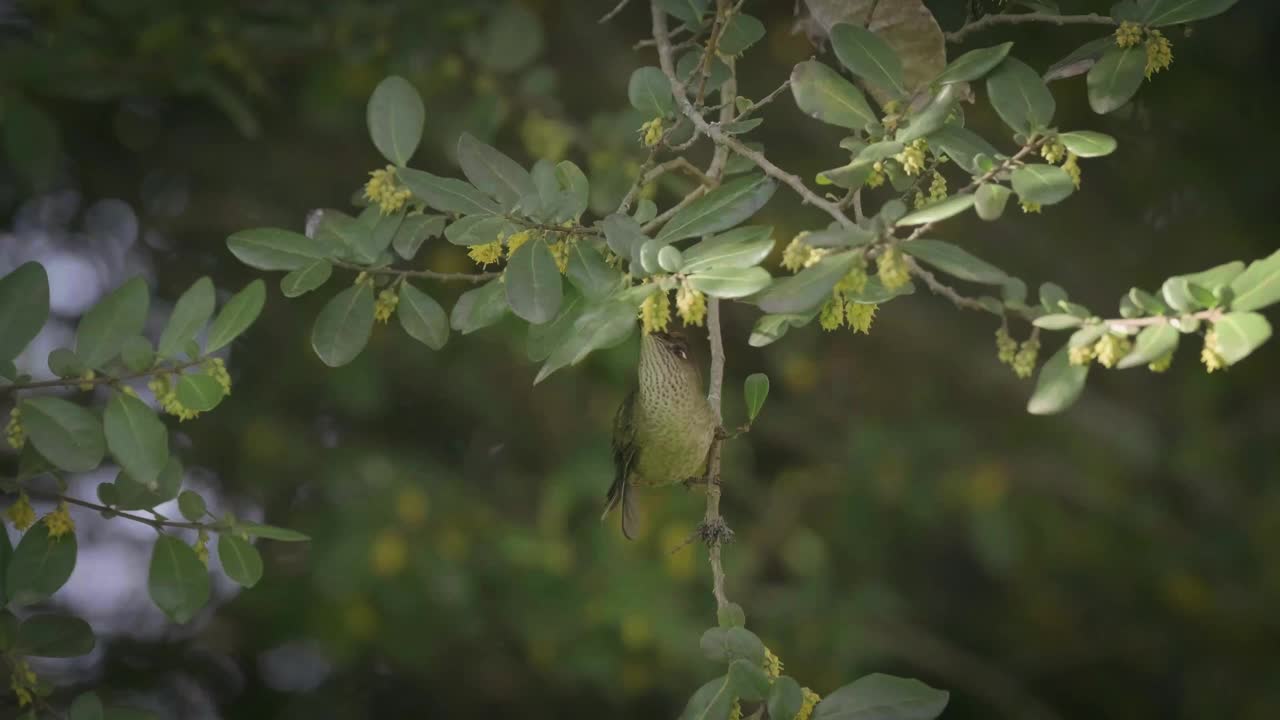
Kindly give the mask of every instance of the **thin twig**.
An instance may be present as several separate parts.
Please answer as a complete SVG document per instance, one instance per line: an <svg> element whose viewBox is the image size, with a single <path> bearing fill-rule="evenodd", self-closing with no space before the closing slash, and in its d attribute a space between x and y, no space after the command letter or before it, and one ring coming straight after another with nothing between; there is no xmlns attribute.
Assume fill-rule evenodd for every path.
<svg viewBox="0 0 1280 720"><path fill-rule="evenodd" d="M1119 23L1112 17L1093 13L1076 15L1060 15L1049 13L997 14L987 15L975 21L966 24L953 32L946 33L946 41L959 43L970 34L998 25L1041 22L1059 25L1074 24L1115 25Z"/></svg>
<svg viewBox="0 0 1280 720"><path fill-rule="evenodd" d="M599 24L604 24L608 22L622 11L631 0L620 0L620 2L611 10L601 17L598 21Z"/></svg>
<svg viewBox="0 0 1280 720"><path fill-rule="evenodd" d="M738 120L745 119L755 112L775 99L783 92L790 87L790 80L788 77L780 86L758 101L754 102L744 109L737 117Z"/></svg>
<svg viewBox="0 0 1280 720"><path fill-rule="evenodd" d="M728 534L719 510L721 494L720 470L722 438L718 432L710 448L708 458L706 493L707 497L703 526L707 530L708 552L713 578L713 592L718 608L728 607L729 602L725 589L725 576L721 559L722 533ZM707 322L711 353L711 363L708 399L718 424L722 424L722 391L725 357L720 322L719 298L712 297L708 299Z"/></svg>
<svg viewBox="0 0 1280 720"><path fill-rule="evenodd" d="M430 270L413 270L390 267L373 268L338 260L331 260L332 264L338 267L365 272L371 275L378 275L404 277L417 277L445 281L456 281L478 283L496 277L501 274L496 272L472 273L449 273Z"/></svg>
<svg viewBox="0 0 1280 720"><path fill-rule="evenodd" d="M703 185L696 188L682 199L678 203L654 218L654 219L642 226L642 230L646 235L655 230L681 210L706 193L707 186Z"/></svg>
<svg viewBox="0 0 1280 720"><path fill-rule="evenodd" d="M78 387L82 385L93 385L114 384L123 381L169 373L176 373L191 367L205 363L209 358L203 357L198 359L177 364L153 368L145 371L115 376L109 375L98 375L91 379L79 379L75 378L51 380L0 386L0 397L19 391L45 388L64 387Z"/></svg>
<svg viewBox="0 0 1280 720"><path fill-rule="evenodd" d="M67 503L103 512L109 513L114 517L119 517L135 521L155 528L159 530L166 527L202 530L219 532L226 528L219 524L200 523L154 519L117 510L111 507L65 495L59 494L53 497Z"/></svg>

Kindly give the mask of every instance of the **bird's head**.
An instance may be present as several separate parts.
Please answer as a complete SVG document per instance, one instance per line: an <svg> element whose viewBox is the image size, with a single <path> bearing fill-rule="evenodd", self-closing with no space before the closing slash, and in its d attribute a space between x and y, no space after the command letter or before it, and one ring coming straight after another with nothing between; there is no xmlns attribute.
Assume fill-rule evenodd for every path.
<svg viewBox="0 0 1280 720"><path fill-rule="evenodd" d="M687 362L690 358L688 340L682 333L675 331L669 332L653 332L648 335L658 348L674 358Z"/></svg>

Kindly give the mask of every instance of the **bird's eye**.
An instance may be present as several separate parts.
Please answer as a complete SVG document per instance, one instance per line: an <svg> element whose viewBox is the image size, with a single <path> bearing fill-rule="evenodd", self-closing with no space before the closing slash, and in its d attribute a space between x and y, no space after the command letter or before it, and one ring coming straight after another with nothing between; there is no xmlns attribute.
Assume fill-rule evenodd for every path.
<svg viewBox="0 0 1280 720"><path fill-rule="evenodd" d="M687 353L685 348L679 346L673 347L673 351L681 360L687 360Z"/></svg>

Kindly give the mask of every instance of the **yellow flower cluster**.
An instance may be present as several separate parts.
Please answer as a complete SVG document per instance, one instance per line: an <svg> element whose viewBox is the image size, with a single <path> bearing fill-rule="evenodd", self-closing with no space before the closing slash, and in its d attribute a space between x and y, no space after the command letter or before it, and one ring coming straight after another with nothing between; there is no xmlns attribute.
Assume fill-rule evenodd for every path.
<svg viewBox="0 0 1280 720"><path fill-rule="evenodd" d="M214 358L205 364L205 371L220 385L225 397L231 395L232 383L231 377L222 358ZM136 397L136 393L130 388L126 386L124 390L125 394L130 394Z"/></svg>
<svg viewBox="0 0 1280 720"><path fill-rule="evenodd" d="M398 293L389 287L382 290L377 297L375 304L375 311L374 313L375 321L386 324L395 312L399 301Z"/></svg>
<svg viewBox="0 0 1280 720"><path fill-rule="evenodd" d="M1216 334L1216 330L1209 330L1204 337L1204 343L1201 352L1201 361L1205 365L1207 372L1211 373L1217 370L1225 368L1227 364L1221 353Z"/></svg>
<svg viewBox="0 0 1280 720"><path fill-rule="evenodd" d="M819 325L826 331L833 331L838 328L843 324L845 318L844 313L844 304L841 300L838 295L834 295L831 299L827 300L820 310L819 317Z"/></svg>
<svg viewBox="0 0 1280 720"><path fill-rule="evenodd" d="M647 334L656 331L665 331L668 326L670 318L670 302L666 291L660 289L646 297L640 307L639 316L642 323L643 332Z"/></svg>
<svg viewBox="0 0 1280 720"><path fill-rule="evenodd" d="M1143 33L1141 26L1136 23L1125 21L1120 24L1114 34L1117 45L1122 48L1131 47L1138 45L1142 41Z"/></svg>
<svg viewBox="0 0 1280 720"><path fill-rule="evenodd" d="M646 147L652 147L658 144L662 137L663 133L663 125L661 116L645 122L640 128L639 132L642 137L642 144Z"/></svg>
<svg viewBox="0 0 1280 720"><path fill-rule="evenodd" d="M878 276L883 286L890 291L908 284L910 278L907 264L900 251L895 247L889 247L877 258Z"/></svg>
<svg viewBox="0 0 1280 720"><path fill-rule="evenodd" d="M1019 206L1024 213L1040 213L1042 208L1041 204L1039 203L1027 201L1022 201Z"/></svg>
<svg viewBox="0 0 1280 720"><path fill-rule="evenodd" d="M1154 74L1171 66L1173 59L1171 42L1159 31L1153 29L1148 31L1148 37L1145 48L1146 52L1145 77L1149 80Z"/></svg>
<svg viewBox="0 0 1280 720"><path fill-rule="evenodd" d="M1172 363L1174 353L1170 352L1148 364L1148 369L1153 372L1162 373L1169 369Z"/></svg>
<svg viewBox="0 0 1280 720"><path fill-rule="evenodd" d="M846 323L856 333L869 334L878 306L877 304L869 304L850 302L845 305Z"/></svg>
<svg viewBox="0 0 1280 720"><path fill-rule="evenodd" d="M1075 187L1079 189L1081 182L1081 170L1078 163L1078 157L1073 153L1068 153L1067 157L1061 167L1070 177Z"/></svg>
<svg viewBox="0 0 1280 720"><path fill-rule="evenodd" d="M194 550L201 563L207 568L209 561L209 551L208 546L209 540L209 536L206 530L202 528L199 530Z"/></svg>
<svg viewBox="0 0 1280 720"><path fill-rule="evenodd" d="M865 290L867 282L867 277L865 265L865 260L860 260L834 287L835 291L845 295L853 295L860 294Z"/></svg>
<svg viewBox="0 0 1280 720"><path fill-rule="evenodd" d="M5 515L12 524L16 530L20 532L24 531L33 525L37 519L35 513L30 503L29 498L25 492L20 492L17 500L5 511Z"/></svg>
<svg viewBox="0 0 1280 720"><path fill-rule="evenodd" d="M865 265L859 264L852 269L833 287L832 296L821 308L819 318L820 326L829 331L835 330L842 325L846 325L856 333L869 334L878 305L855 302L852 298L865 290L867 279Z"/></svg>
<svg viewBox="0 0 1280 720"><path fill-rule="evenodd" d="M92 390L95 385L94 381L96 377L95 370L89 369L83 372L80 377L82 381L78 386L81 391L87 392Z"/></svg>
<svg viewBox="0 0 1280 720"><path fill-rule="evenodd" d="M676 304L677 312L685 326L702 326L704 322L706 313L706 301L703 293L689 286L686 281L676 292Z"/></svg>
<svg viewBox="0 0 1280 720"><path fill-rule="evenodd" d="M741 720L742 716L741 705L739 699L735 699L730 709L728 720Z"/></svg>
<svg viewBox="0 0 1280 720"><path fill-rule="evenodd" d="M1038 338L1034 334L1020 344L1012 337L1006 326L1002 324L996 332L996 343L998 360L1003 364L1008 365L1020 379L1028 377L1033 373L1037 361L1040 344Z"/></svg>
<svg viewBox="0 0 1280 720"><path fill-rule="evenodd" d="M25 659L15 659L12 664L11 687L18 701L19 707L24 707L34 703L37 683L37 677Z"/></svg>
<svg viewBox="0 0 1280 720"><path fill-rule="evenodd" d="M1057 164L1062 161L1065 156L1067 151L1065 145L1057 141L1052 141L1043 145L1040 152L1045 161L1051 164Z"/></svg>
<svg viewBox="0 0 1280 720"><path fill-rule="evenodd" d="M532 232L528 230L521 230L510 235L506 238L507 248L507 257L509 258L524 244L532 238Z"/></svg>
<svg viewBox="0 0 1280 720"><path fill-rule="evenodd" d="M765 657L763 667L770 680L775 680L781 675L783 668L783 664L780 658L766 647L765 650Z"/></svg>
<svg viewBox="0 0 1280 720"><path fill-rule="evenodd" d="M881 120L881 124L888 136L895 132L901 119L900 108L900 103L895 100L890 100L884 104L883 108L885 115Z"/></svg>
<svg viewBox="0 0 1280 720"><path fill-rule="evenodd" d="M63 500L54 511L46 515L43 519L48 529L49 536L52 538L59 538L68 534L74 534L75 526L74 522L70 516L68 504Z"/></svg>
<svg viewBox="0 0 1280 720"><path fill-rule="evenodd" d="M784 249L781 264L783 268L795 272L815 264L828 253L826 249L814 248L803 239L809 235L809 231L803 231L794 237Z"/></svg>
<svg viewBox="0 0 1280 720"><path fill-rule="evenodd" d="M551 243L548 246L559 271L562 275L566 273L569 259L569 252L571 245L571 240L567 239Z"/></svg>
<svg viewBox="0 0 1280 720"><path fill-rule="evenodd" d="M872 165L872 170L866 181L866 186L872 189L877 188L884 184L886 177L883 161L877 161Z"/></svg>
<svg viewBox="0 0 1280 720"><path fill-rule="evenodd" d="M1128 337L1108 333L1098 340L1094 347L1094 352L1099 364L1110 369L1132 350L1132 342Z"/></svg>
<svg viewBox="0 0 1280 720"><path fill-rule="evenodd" d="M402 208L412 195L408 189L400 186L397 180L395 166L387 165L384 169L371 171L363 193L365 199L377 204L381 213L385 215L391 214Z"/></svg>
<svg viewBox="0 0 1280 720"><path fill-rule="evenodd" d="M164 412L177 417L181 422L198 417L199 412L184 406L178 398L176 391L176 383L172 382L167 375L157 375L148 382L148 387L155 397L161 408Z"/></svg>
<svg viewBox="0 0 1280 720"><path fill-rule="evenodd" d="M26 440L26 434L21 421L21 412L19 407L15 406L11 411L5 430L7 440L9 445L16 450L20 450L24 447Z"/></svg>
<svg viewBox="0 0 1280 720"><path fill-rule="evenodd" d="M482 267L497 263L502 257L503 251L502 244L498 239L492 242L470 246L467 254L474 262Z"/></svg>
<svg viewBox="0 0 1280 720"><path fill-rule="evenodd" d="M1068 356L1069 364L1075 366L1079 366L1088 365L1094 358L1095 353L1093 345L1082 345L1082 346L1070 348Z"/></svg>
<svg viewBox="0 0 1280 720"><path fill-rule="evenodd" d="M909 176L919 175L923 171L925 163L925 154L928 148L928 142L923 138L919 138L908 145L894 157L902 166L905 173Z"/></svg>
<svg viewBox="0 0 1280 720"><path fill-rule="evenodd" d="M793 720L809 720L815 708L822 698L818 694L807 687L803 687L802 692L803 698L802 707Z"/></svg>
<svg viewBox="0 0 1280 720"><path fill-rule="evenodd" d="M535 110L527 114L521 124L520 135L523 142L530 155L556 162L563 159L572 142L573 136L572 129L560 122L547 117Z"/></svg>
<svg viewBox="0 0 1280 720"><path fill-rule="evenodd" d="M1002 324L995 332L997 353L998 360L1003 364L1012 365L1016 356L1018 348L1018 343L1012 337L1008 330L1007 326Z"/></svg>

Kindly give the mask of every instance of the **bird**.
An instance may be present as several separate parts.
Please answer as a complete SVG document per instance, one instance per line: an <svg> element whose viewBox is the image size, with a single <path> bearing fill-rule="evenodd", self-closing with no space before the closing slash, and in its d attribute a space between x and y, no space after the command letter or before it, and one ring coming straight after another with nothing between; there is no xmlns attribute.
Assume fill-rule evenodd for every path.
<svg viewBox="0 0 1280 720"><path fill-rule="evenodd" d="M617 507L621 506L621 529L626 539L636 539L638 520L633 488L661 486L696 480L704 474L709 450L720 424L702 388L700 370L690 357L687 339L680 333L654 331L642 336L638 368L638 384L626 397L615 415L612 444L615 475L607 494L602 521Z"/></svg>

